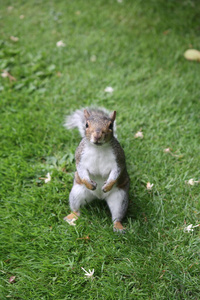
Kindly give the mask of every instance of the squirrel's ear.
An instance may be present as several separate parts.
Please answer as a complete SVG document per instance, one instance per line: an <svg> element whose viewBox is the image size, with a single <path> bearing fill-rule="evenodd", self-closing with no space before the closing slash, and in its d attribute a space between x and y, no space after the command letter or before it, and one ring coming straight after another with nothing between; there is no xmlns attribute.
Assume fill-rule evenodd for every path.
<svg viewBox="0 0 200 300"><path fill-rule="evenodd" d="M90 116L89 112L85 109L84 110L84 115L87 120Z"/></svg>
<svg viewBox="0 0 200 300"><path fill-rule="evenodd" d="M113 111L110 115L110 117L113 123L115 121L116 115L116 111Z"/></svg>

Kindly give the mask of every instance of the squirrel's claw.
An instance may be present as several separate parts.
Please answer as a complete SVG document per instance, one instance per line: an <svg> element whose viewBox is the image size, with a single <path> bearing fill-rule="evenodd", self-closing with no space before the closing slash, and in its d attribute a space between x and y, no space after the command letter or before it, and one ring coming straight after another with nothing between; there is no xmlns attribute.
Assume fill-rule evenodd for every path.
<svg viewBox="0 0 200 300"><path fill-rule="evenodd" d="M113 231L118 233L121 234L125 234L126 233L126 229L125 228L123 229L117 229L114 227L113 226Z"/></svg>
<svg viewBox="0 0 200 300"><path fill-rule="evenodd" d="M103 187L102 186L102 191L105 193L109 191L111 189L108 189L107 181L105 181Z"/></svg>
<svg viewBox="0 0 200 300"><path fill-rule="evenodd" d="M106 182L105 182L102 188L102 190L104 193L109 192L112 188L116 181L112 181L108 183Z"/></svg>
<svg viewBox="0 0 200 300"><path fill-rule="evenodd" d="M90 180L90 182L86 180L83 179L82 182L89 190L95 190L97 186L97 183L92 180Z"/></svg>
<svg viewBox="0 0 200 300"><path fill-rule="evenodd" d="M92 190L96 190L97 186L97 183L92 180L91 179L92 189Z"/></svg>
<svg viewBox="0 0 200 300"><path fill-rule="evenodd" d="M108 192L106 188L105 188L103 185L102 190L104 193Z"/></svg>

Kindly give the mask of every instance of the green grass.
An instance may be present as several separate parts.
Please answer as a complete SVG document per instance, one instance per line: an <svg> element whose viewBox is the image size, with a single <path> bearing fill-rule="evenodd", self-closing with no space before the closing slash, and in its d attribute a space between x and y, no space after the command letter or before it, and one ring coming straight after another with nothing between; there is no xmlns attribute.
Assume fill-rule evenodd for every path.
<svg viewBox="0 0 200 300"><path fill-rule="evenodd" d="M121 299L199 299L200 287L200 271L199 260L200 250L199 227L186 234L183 230L188 224L200 224L200 208L199 185L190 186L185 184L185 180L200 179L199 126L200 97L199 82L200 63L185 61L182 53L189 48L200 49L199 25L200 11L199 1L156 1L124 0L121 4L114 0L41 1L8 1L4 0L0 6L0 70L6 70L18 80L12 81L0 76L0 142L1 234L0 299ZM93 104L117 111L118 137L125 151L131 182L129 209L124 223L127 228L126 235L113 234L110 214L105 204L101 202L93 203L83 210L76 227L70 226L62 220L69 212L68 196L72 185L75 166L73 156L80 139L77 131L66 131L63 126L65 116L75 109ZM95 270L93 280L86 278L81 267ZM46 176L47 172L51 172L52 180L47 184L40 178ZM142 127L144 139L135 139L134 135ZM107 94L103 91L108 85L114 88L113 94ZM149 180L154 185L151 191L147 191L146 184ZM55 46L60 39L67 45L61 48ZM176 156L163 152L168 146ZM19 42L10 41L10 36L19 37ZM11 276L16 276L14 283L8 283ZM95 54L97 61L90 61Z"/></svg>

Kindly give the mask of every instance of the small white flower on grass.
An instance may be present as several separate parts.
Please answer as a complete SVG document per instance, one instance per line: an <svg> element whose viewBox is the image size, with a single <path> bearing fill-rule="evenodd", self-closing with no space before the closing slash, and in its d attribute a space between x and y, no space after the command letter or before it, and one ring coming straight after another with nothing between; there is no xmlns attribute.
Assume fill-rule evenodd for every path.
<svg viewBox="0 0 200 300"><path fill-rule="evenodd" d="M192 224L188 225L188 226L184 228L184 232L192 232L195 230L193 229L200 226L200 224L193 226L193 224Z"/></svg>
<svg viewBox="0 0 200 300"><path fill-rule="evenodd" d="M48 177L44 179L45 183L49 183L47 182L51 181L51 176L49 172L48 172L46 176Z"/></svg>
<svg viewBox="0 0 200 300"><path fill-rule="evenodd" d="M186 184L194 186L192 185L195 185L195 183L200 183L200 181L196 181L193 179L189 179L191 180L185 181Z"/></svg>
<svg viewBox="0 0 200 300"><path fill-rule="evenodd" d="M108 93L113 93L114 89L113 88L109 86L110 87L106 87L104 91Z"/></svg>
<svg viewBox="0 0 200 300"><path fill-rule="evenodd" d="M20 19L24 19L24 15L20 15L19 19L20 17Z"/></svg>
<svg viewBox="0 0 200 300"><path fill-rule="evenodd" d="M61 40L62 41L58 41L56 44L57 47L65 47L65 43Z"/></svg>
<svg viewBox="0 0 200 300"><path fill-rule="evenodd" d="M142 140L143 136L144 138L143 133L141 129L133 136L136 138L141 138Z"/></svg>
<svg viewBox="0 0 200 300"><path fill-rule="evenodd" d="M91 272L90 268L88 272L82 267L80 268L85 272L85 276L89 278L92 278L94 273L94 268Z"/></svg>
<svg viewBox="0 0 200 300"><path fill-rule="evenodd" d="M15 42L16 42L20 39L19 38L14 36L10 36L10 39Z"/></svg>
<svg viewBox="0 0 200 300"><path fill-rule="evenodd" d="M122 3L124 1L122 0L117 0L118 3Z"/></svg>
<svg viewBox="0 0 200 300"><path fill-rule="evenodd" d="M155 184L151 184L150 182L147 182L146 188L148 189L146 190L151 190L154 185Z"/></svg>

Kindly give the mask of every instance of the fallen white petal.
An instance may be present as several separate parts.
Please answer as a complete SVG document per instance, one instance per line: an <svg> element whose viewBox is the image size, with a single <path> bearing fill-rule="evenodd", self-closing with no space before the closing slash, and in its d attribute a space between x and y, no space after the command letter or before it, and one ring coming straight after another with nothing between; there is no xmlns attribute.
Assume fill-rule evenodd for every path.
<svg viewBox="0 0 200 300"><path fill-rule="evenodd" d="M194 179L190 179L189 181L188 179L188 184L190 185L194 185L195 183Z"/></svg>
<svg viewBox="0 0 200 300"><path fill-rule="evenodd" d="M194 179L189 179L191 180L186 181L188 180L185 181L186 184L194 186L195 184L199 184L200 182L200 180L195 181Z"/></svg>
<svg viewBox="0 0 200 300"><path fill-rule="evenodd" d="M50 173L46 173L48 174L46 176L48 177L44 179L46 184L47 183L50 181L51 181L51 177Z"/></svg>
<svg viewBox="0 0 200 300"><path fill-rule="evenodd" d="M167 149L164 149L165 154L166 153L170 153L171 152L170 148L165 148Z"/></svg>
<svg viewBox="0 0 200 300"><path fill-rule="evenodd" d="M187 232L194 231L193 226L193 224L192 224L188 225L188 226L184 228L184 232Z"/></svg>
<svg viewBox="0 0 200 300"><path fill-rule="evenodd" d="M1 74L2 77L5 78L9 76L8 72L4 70Z"/></svg>
<svg viewBox="0 0 200 300"><path fill-rule="evenodd" d="M154 185L155 184L151 184L150 182L147 182L146 188L148 189L146 190L151 190Z"/></svg>
<svg viewBox="0 0 200 300"><path fill-rule="evenodd" d="M134 136L136 138L143 138L144 137L142 131L138 131Z"/></svg>
<svg viewBox="0 0 200 300"><path fill-rule="evenodd" d="M104 91L108 93L111 93L115 90L111 87L106 87Z"/></svg>
<svg viewBox="0 0 200 300"><path fill-rule="evenodd" d="M65 43L61 40L62 41L58 41L56 44L57 47L64 47L65 45Z"/></svg>
<svg viewBox="0 0 200 300"><path fill-rule="evenodd" d="M85 276L88 277L92 277L94 273L94 268L91 272L90 268L88 272L82 267L80 268L85 272Z"/></svg>

